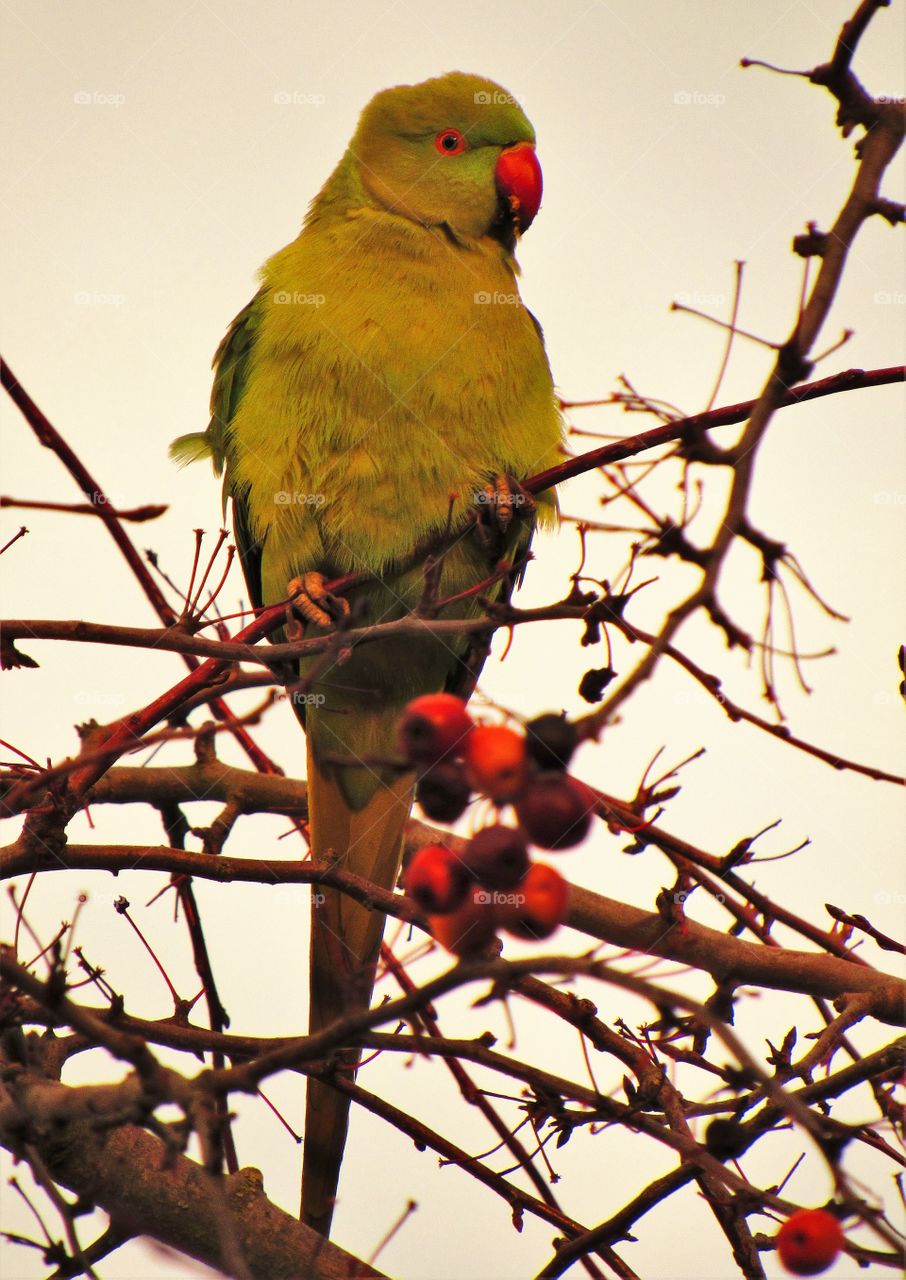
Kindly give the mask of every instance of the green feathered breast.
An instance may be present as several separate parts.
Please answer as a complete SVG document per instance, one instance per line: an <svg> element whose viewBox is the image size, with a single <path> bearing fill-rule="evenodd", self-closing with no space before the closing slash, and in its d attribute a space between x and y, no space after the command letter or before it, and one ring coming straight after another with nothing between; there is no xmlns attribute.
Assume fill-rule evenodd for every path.
<svg viewBox="0 0 906 1280"><path fill-rule="evenodd" d="M493 239L457 246L440 230L422 228L392 213L366 210L317 220L264 267L262 289L233 323L218 352L207 447L233 501L237 544L253 605L285 599L290 578L314 568L332 577L363 570L383 579L356 592L371 620L398 618L417 603L424 583L421 569L398 576L392 570L422 538L444 527L453 501L453 522L473 506L488 479L500 473L525 477L556 462L562 430L538 327L520 301L510 255ZM325 674L311 692L323 699L321 720L332 721L329 751L345 736L340 720L354 704L402 707L411 696L446 684L468 646L403 640L361 647L346 664ZM440 593L454 595L485 577L489 565L481 545L468 538L444 559ZM176 445L179 458L198 452L201 437L187 437ZM515 558L527 544L528 527L517 520L518 543L507 550ZM538 517L550 519L554 500L542 494ZM373 736L357 750L374 754L382 746ZM473 614L477 606L465 604L450 612Z"/></svg>

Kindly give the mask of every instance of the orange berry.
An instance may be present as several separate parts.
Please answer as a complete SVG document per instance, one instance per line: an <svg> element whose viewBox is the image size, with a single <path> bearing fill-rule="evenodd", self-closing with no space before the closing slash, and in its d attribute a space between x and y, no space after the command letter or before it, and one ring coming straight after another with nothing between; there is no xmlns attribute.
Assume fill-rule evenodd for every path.
<svg viewBox="0 0 906 1280"><path fill-rule="evenodd" d="M796 1275L810 1276L822 1272L834 1262L844 1243L844 1235L839 1219L825 1209L808 1209L795 1212L780 1227L776 1238L778 1254L785 1269Z"/></svg>
<svg viewBox="0 0 906 1280"><path fill-rule="evenodd" d="M502 926L516 937L531 941L539 940L549 936L565 921L569 905L570 885L554 868L542 863L533 863L517 888L503 900L503 895L495 895L498 902L497 908Z"/></svg>
<svg viewBox="0 0 906 1280"><path fill-rule="evenodd" d="M516 798L524 788L528 773L528 762L524 737L506 726L492 725L479 725L474 728L465 743L464 753L468 774L474 788L482 792L498 804L508 803Z"/></svg>
<svg viewBox="0 0 906 1280"><path fill-rule="evenodd" d="M462 699L446 693L422 695L409 702L404 711L399 724L400 746L407 759L417 764L432 764L444 757L460 752L474 725Z"/></svg>
<svg viewBox="0 0 906 1280"><path fill-rule="evenodd" d="M450 913L429 915L428 922L432 935L450 952L460 957L482 951L495 936L498 920L497 912L491 900L492 894L474 884L467 892L465 899L457 909Z"/></svg>
<svg viewBox="0 0 906 1280"><path fill-rule="evenodd" d="M405 870L403 880L405 892L416 901L426 913L444 914L453 911L464 901L468 884L468 874L460 858L444 845L426 845L415 852Z"/></svg>

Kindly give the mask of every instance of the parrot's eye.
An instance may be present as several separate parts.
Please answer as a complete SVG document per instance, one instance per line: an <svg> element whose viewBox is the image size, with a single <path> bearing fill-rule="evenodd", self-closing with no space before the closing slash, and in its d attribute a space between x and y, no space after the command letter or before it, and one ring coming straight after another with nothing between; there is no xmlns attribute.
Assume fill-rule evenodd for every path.
<svg viewBox="0 0 906 1280"><path fill-rule="evenodd" d="M463 134L455 128L447 128L437 135L434 146L443 154L457 154L465 150L467 146L467 142Z"/></svg>

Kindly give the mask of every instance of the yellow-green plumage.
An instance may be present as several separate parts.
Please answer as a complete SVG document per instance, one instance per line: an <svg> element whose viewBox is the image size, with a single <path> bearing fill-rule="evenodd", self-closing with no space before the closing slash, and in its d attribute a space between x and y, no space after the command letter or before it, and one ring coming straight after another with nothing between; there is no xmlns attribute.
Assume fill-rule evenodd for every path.
<svg viewBox="0 0 906 1280"><path fill-rule="evenodd" d="M285 599L290 578L313 569L332 577L363 569L378 579L352 595L373 623L402 616L419 601L424 572L394 570L421 538L446 526L453 493L453 521L471 509L488 480L502 473L519 478L548 467L558 458L561 425L539 329L518 298L511 238L500 234L495 165L503 148L535 139L522 111L492 81L457 74L380 93L365 110L349 149L314 203L299 237L265 264L260 292L233 324L217 355L213 416L207 435L186 437L173 447L180 461L195 458L206 448L225 471L225 493L233 498L236 535L252 600L258 604ZM411 781L370 765L347 768L324 759L395 755L395 721L408 699L457 684L468 645L411 638L364 645L314 679L305 709L312 851L317 860L332 850L351 870L389 888L398 874L403 827L411 804ZM384 919L330 890L312 913L311 1030L368 1005ZM327 1234L345 1136L348 1104L325 1084L309 1083L302 1215ZM486 549L471 535L458 543L444 560L439 594L452 596L481 580L490 570ZM434 141L446 128L459 130L468 142L461 155L444 155ZM527 546L528 524L517 520L510 555ZM466 616L477 606L460 602L447 616ZM542 521L553 513L552 499L538 504Z"/></svg>

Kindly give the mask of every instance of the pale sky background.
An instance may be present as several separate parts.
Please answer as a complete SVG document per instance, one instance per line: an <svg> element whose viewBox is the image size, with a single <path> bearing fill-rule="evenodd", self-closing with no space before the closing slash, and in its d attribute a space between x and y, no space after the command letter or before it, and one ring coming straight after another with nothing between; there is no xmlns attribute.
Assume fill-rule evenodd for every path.
<svg viewBox="0 0 906 1280"><path fill-rule="evenodd" d="M542 322L555 378L565 398L605 396L624 372L640 390L694 413L707 402L724 341L718 329L668 310L671 299L726 315L736 258L748 262L740 324L773 340L784 340L794 319L802 268L788 246L810 218L827 228L853 180L852 142L838 136L831 97L803 81L737 67L743 54L802 69L827 59L855 0L632 4L629 0L440 5L409 0L113 3L2 0L5 142L3 353L23 383L119 506L168 501L165 517L132 533L181 584L192 561L193 527L219 528L219 487L203 466L176 472L166 457L171 438L206 425L211 356L229 321L251 296L260 262L295 235L307 206L341 155L361 108L378 89L458 69L491 76L517 97L535 125L545 182L544 207L520 249L523 296ZM895 655L903 630L906 489L901 388L881 388L785 411L758 457L752 516L794 549L818 589L851 623L834 624L797 593L797 634L803 650L837 646L838 656L807 667L815 695L806 699L785 668L779 681L792 731L862 762L902 770L904 747ZM662 825L714 853L782 818L759 847L774 855L810 837L802 854L749 871L763 890L823 925L825 901L868 914L882 931L902 934L906 910L901 793L891 786L834 771L744 726L734 727L680 675L664 666L598 747L582 748L575 772L616 795L631 795L646 763L661 745L670 764L707 745ZM412 1195L421 1207L378 1261L389 1274L408 1278L525 1277L547 1261L552 1230L528 1216L518 1236L501 1201L369 1116L354 1115L335 1226L336 1242L367 1257ZM303 1027L308 899L304 890L196 885L233 1029L275 1035ZM24 522L32 532L2 558L3 614L156 625L149 606L98 521L7 509L0 520L0 546ZM29 643L42 669L3 675L3 736L40 759L73 751L75 722L116 718L170 686L184 671L177 656ZM29 919L46 940L88 890L77 938L143 1016L168 1016L167 991L110 902L125 892L185 994L196 989L183 932L166 905L143 909L160 880L140 874L113 880L61 874L41 880L29 901ZM852 327L856 336L817 373L901 362L906 294L901 236L878 218L861 233L819 352ZM605 664L603 650L579 651L571 624L523 631L505 665L488 663L485 692L526 715L552 708L585 709L575 690L582 670ZM641 1138L612 1131L557 1152L563 1206L590 1226L611 1214L674 1158ZM645 1218L622 1254L645 1280L723 1280L735 1271L703 1202L690 1190ZM484 1123L458 1101L443 1066L379 1061L361 1078L478 1153L494 1144ZM556 865L578 883L647 908L672 875L658 852L625 858L624 842L602 831ZM58 461L43 449L3 397L2 492L20 497L83 501ZM262 1103L238 1100L240 1161L263 1168L269 1195L295 1212L300 1154ZM903 5L877 17L859 51L855 70L873 93L902 94ZM801 1035L818 1025L809 1001L764 993L739 1008L739 1029L756 1052L799 1019ZM100 809L70 825L71 840L161 842L160 824L148 810ZM571 526L540 540L523 601L554 600L575 563L576 535ZM699 660L724 675L729 695L762 712L756 674L699 625L683 633ZM577 1047L517 1007L518 1054L584 1080ZM100 1265L103 1277L182 1277L197 1272L134 1243ZM233 854L293 856L284 821L242 820L228 846ZM738 344L720 403L756 396L771 362L764 348ZM303 770L303 740L290 713L278 707L257 736L291 774ZM724 600L756 630L762 614L755 558L735 556ZM778 1179L802 1148L796 1137L767 1139L742 1164L761 1186ZM508 1034L500 1009L468 1013L468 997L454 998L440 1012L447 1032ZM571 420L590 430L631 433L653 423L609 409L577 412ZM593 539L587 572L615 578L625 558L620 538ZM823 1203L831 1186L811 1160L785 1189L804 1203ZM599 986L591 992L604 1018L642 1022L651 1012ZM30 1252L0 1245L0 1272L10 1280L47 1274ZM303 1117L301 1081L285 1076L266 1087L297 1126ZM594 514L598 482L586 478L562 489L563 511ZM679 588L668 572L633 615L648 627ZM875 1194L887 1189L890 1168L857 1151L849 1166ZM28 1215L4 1184L2 1194L7 1229L30 1230ZM868 1025L852 1034L865 1051L890 1040L893 1029ZM728 917L697 895L689 913L724 929ZM595 1064L601 1088L618 1088L621 1070L610 1060ZM102 1062L77 1059L66 1079L98 1079ZM867 1101L855 1093L836 1115L861 1118ZM895 958L864 943L864 957L889 971ZM244 593L237 573L220 600L228 608ZM580 951L584 939L564 931L555 948ZM842 1260L827 1275L875 1275ZM620 646L617 667L625 673L640 655ZM901 175L889 174L885 194L902 199ZM685 979L685 990L706 996L711 984ZM165 759L188 760L184 744ZM241 759L221 737L223 757Z"/></svg>

